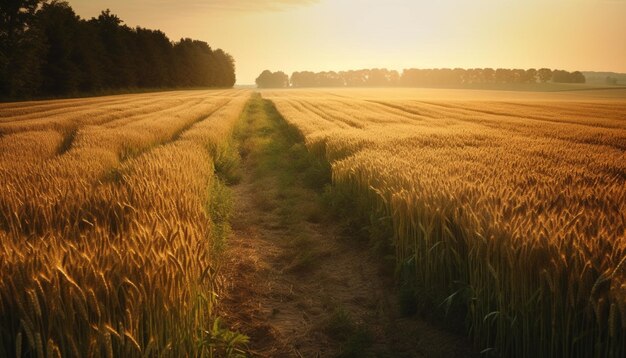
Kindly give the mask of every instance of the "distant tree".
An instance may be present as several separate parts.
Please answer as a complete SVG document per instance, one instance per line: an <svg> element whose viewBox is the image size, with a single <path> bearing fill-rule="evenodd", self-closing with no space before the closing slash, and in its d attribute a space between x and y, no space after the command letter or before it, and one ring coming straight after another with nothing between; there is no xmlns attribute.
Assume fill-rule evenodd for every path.
<svg viewBox="0 0 626 358"><path fill-rule="evenodd" d="M483 82L486 83L493 83L495 80L495 70L491 68L486 68L482 70L483 78Z"/></svg>
<svg viewBox="0 0 626 358"><path fill-rule="evenodd" d="M536 83L537 79L537 75L538 71L536 69L532 68L525 71L524 82L525 83Z"/></svg>
<svg viewBox="0 0 626 358"><path fill-rule="evenodd" d="M424 77L425 71L418 69L404 69L402 73L400 83L404 86L419 86L424 85Z"/></svg>
<svg viewBox="0 0 626 358"><path fill-rule="evenodd" d="M452 78L450 82L467 84L471 84L482 83L481 79L482 71L481 69L470 69L459 71L456 68L452 73L462 73L460 80L456 78Z"/></svg>
<svg viewBox="0 0 626 358"><path fill-rule="evenodd" d="M314 72L308 71L303 71L301 72L294 72L291 77L290 82L293 87L315 87L320 85L317 80L317 76Z"/></svg>
<svg viewBox="0 0 626 358"><path fill-rule="evenodd" d="M333 71L327 72L321 72L316 74L316 81L319 86L324 87L340 87L345 85L345 82L342 76L338 73Z"/></svg>
<svg viewBox="0 0 626 358"><path fill-rule="evenodd" d="M214 65L216 76L212 85L219 87L233 87L236 81L235 68L235 61L233 57L219 48L213 52Z"/></svg>
<svg viewBox="0 0 626 358"><path fill-rule="evenodd" d="M571 73L571 82L574 83L586 83L586 79L584 75L579 71L574 71L576 72Z"/></svg>
<svg viewBox="0 0 626 358"><path fill-rule="evenodd" d="M396 86L401 84L401 77L397 71L391 71L387 69L361 69L363 70L334 72L335 71L327 71L316 73L308 71L294 72L291 77L291 85L295 87L312 87L316 86L325 87L340 87L347 86L351 87L360 86Z"/></svg>
<svg viewBox="0 0 626 358"><path fill-rule="evenodd" d="M283 88L289 86L289 78L284 72L280 71L276 72L272 72L268 70L264 70L259 76L256 80L256 83L259 88Z"/></svg>
<svg viewBox="0 0 626 358"><path fill-rule="evenodd" d="M389 86L395 86L399 85L400 81L400 74L395 70L390 70L392 71L388 71L386 77L387 77L387 81Z"/></svg>
<svg viewBox="0 0 626 358"><path fill-rule="evenodd" d="M395 71L391 71L385 68L381 69L363 70L367 72L367 86L389 86L396 85L399 81L399 74Z"/></svg>
<svg viewBox="0 0 626 358"><path fill-rule="evenodd" d="M274 73L269 70L265 70L256 78L255 82L258 88L264 88L277 87L275 86L274 85L273 78L273 74Z"/></svg>
<svg viewBox="0 0 626 358"><path fill-rule="evenodd" d="M538 70L537 75L540 81L540 82L545 83L551 80L552 78L552 70L547 68L542 68Z"/></svg>
<svg viewBox="0 0 626 358"><path fill-rule="evenodd" d="M514 79L513 71L509 69L497 68L495 74L495 81L498 83L512 83Z"/></svg>
<svg viewBox="0 0 626 358"><path fill-rule="evenodd" d="M554 70L553 72L552 81L556 83L586 83L586 78L580 71L570 72L562 70Z"/></svg>
<svg viewBox="0 0 626 358"><path fill-rule="evenodd" d="M385 69L371 69L373 70L369 70L368 80L367 84L370 86L383 86L388 85L387 72L389 72Z"/></svg>
<svg viewBox="0 0 626 358"><path fill-rule="evenodd" d="M504 69L505 76L503 82L504 83L520 83L522 78L523 78L523 74L524 70L518 69Z"/></svg>
<svg viewBox="0 0 626 358"><path fill-rule="evenodd" d="M607 76L605 79L606 84L613 85L617 85L618 79L613 77Z"/></svg>
<svg viewBox="0 0 626 358"><path fill-rule="evenodd" d="M356 87L365 86L368 81L368 75L366 71L360 70L352 70L348 71L344 71L340 73L343 79L346 86L352 87Z"/></svg>
<svg viewBox="0 0 626 358"><path fill-rule="evenodd" d="M234 58L220 49L214 50L205 42L188 39L173 44L163 32L138 27L133 29L126 26L120 18L107 9L97 17L87 21L77 16L66 1L58 0L45 1L39 0L0 0L0 97L28 97L38 95L65 95L83 91L116 90L130 88L149 88L199 86L232 87L236 81Z"/></svg>

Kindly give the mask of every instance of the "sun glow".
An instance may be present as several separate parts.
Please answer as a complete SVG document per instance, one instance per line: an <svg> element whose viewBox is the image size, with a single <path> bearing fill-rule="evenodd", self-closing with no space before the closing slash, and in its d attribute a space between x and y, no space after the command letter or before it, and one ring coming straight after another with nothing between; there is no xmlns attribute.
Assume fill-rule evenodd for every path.
<svg viewBox="0 0 626 358"><path fill-rule="evenodd" d="M250 84L263 69L283 70L288 73L298 70L338 70L379 67L401 70L407 67L548 67L575 70L626 71L626 24L623 20L626 10L626 1L557 0L541 1L450 0L434 1L387 0L322 0L208 1L188 0L173 2L150 0L133 1L73 0L71 4L82 17L96 16L101 9L109 8L131 26L137 25L161 29L172 39L188 36L204 40L213 46L224 48L237 59L238 84Z"/></svg>

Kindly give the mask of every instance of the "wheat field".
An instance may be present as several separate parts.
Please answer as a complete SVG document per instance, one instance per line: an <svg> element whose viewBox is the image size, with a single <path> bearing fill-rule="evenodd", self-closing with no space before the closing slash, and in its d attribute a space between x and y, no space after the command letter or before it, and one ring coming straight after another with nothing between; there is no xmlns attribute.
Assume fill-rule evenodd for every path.
<svg viewBox="0 0 626 358"><path fill-rule="evenodd" d="M214 305L222 284L215 273L219 264L216 253L224 239L227 222L219 215L223 210L221 182L215 175L215 166L230 144L231 133L249 96L249 91L188 91L29 103L0 104L0 312L0 356L77 357L120 356L182 356L207 355L214 353L205 336L211 328Z"/></svg>
<svg viewBox="0 0 626 358"><path fill-rule="evenodd" d="M262 90L262 97L272 101L285 120L302 133L309 151L332 165L333 188L328 193L352 198L355 206L346 209L368 218L370 228L387 222L392 233L379 239L392 243L399 281L413 290L415 301L462 318L478 350L496 356L525 357L529 356L614 357L626 355L626 102L622 92L522 93L452 90L381 89ZM220 356L220 329L215 311L228 277L220 275L222 249L228 236L229 202L221 169L237 163L233 133L252 92L243 90L168 92L80 99L0 104L0 356L76 357L161 356Z"/></svg>
<svg viewBox="0 0 626 358"><path fill-rule="evenodd" d="M283 117L303 133L309 149L331 162L334 185L348 195L364 199L366 211L391 220L397 264L418 293L419 298L445 310L460 309L476 346L484 353L505 356L617 357L626 354L626 102L623 92L552 94L449 90L363 89L355 90L333 90L263 91L263 97L272 100Z"/></svg>

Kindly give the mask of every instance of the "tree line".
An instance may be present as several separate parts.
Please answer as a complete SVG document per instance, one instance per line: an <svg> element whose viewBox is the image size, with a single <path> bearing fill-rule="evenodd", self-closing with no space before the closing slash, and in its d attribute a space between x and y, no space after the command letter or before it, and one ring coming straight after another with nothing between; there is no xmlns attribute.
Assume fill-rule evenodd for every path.
<svg viewBox="0 0 626 358"><path fill-rule="evenodd" d="M580 71L571 72L560 70L552 70L547 68L535 69L494 69L490 68L464 69L459 68L451 69L405 69L401 74L394 70L382 69L366 69L353 71L329 72L313 72L309 71L295 72L290 77L282 71L274 72L267 70L263 71L256 81L257 86L261 88L300 87L352 87L393 86L449 86L479 84L493 84L500 83L513 84L544 83L548 82L559 83L586 83L585 77Z"/></svg>
<svg viewBox="0 0 626 358"><path fill-rule="evenodd" d="M162 32L139 27L133 28L124 25L122 20L108 10L89 20L80 19L66 1L52 0L1 0L0 5L0 98L23 98L39 96L61 96L87 92L112 91L128 89L186 87L232 87L235 82L235 65L232 56L220 49L213 49L205 42L186 38L174 43Z"/></svg>

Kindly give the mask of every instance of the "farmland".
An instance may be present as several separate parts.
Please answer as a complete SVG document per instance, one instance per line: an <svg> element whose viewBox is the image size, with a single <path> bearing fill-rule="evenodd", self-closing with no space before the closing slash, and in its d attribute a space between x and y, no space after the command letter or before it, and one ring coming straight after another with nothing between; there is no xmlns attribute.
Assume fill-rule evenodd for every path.
<svg viewBox="0 0 626 358"><path fill-rule="evenodd" d="M504 356L620 356L624 354L626 314L624 262L626 258L626 103L621 92L559 94L441 91L391 90L311 91L269 91L262 94L274 102L280 113L304 134L309 149L331 161L335 194L358 198L347 211L362 211L361 216L373 226L379 225L381 218L387 218L393 233L396 258L405 283L413 289L418 300L452 311L465 312L466 323L479 349Z"/></svg>
<svg viewBox="0 0 626 358"><path fill-rule="evenodd" d="M217 251L225 235L223 186L213 170L227 152L230 134L249 95L246 91L197 91L109 97L92 99L10 104L0 106L0 242L0 300L0 356L29 355L35 353L39 356L181 356L208 352L203 331L208 331L219 283L215 275Z"/></svg>
<svg viewBox="0 0 626 358"><path fill-rule="evenodd" d="M456 322L466 328L476 350L495 356L623 356L626 352L626 94L621 90L556 92L552 93L421 89L305 89L301 90L263 90L258 95L245 90L179 91L80 99L0 104L0 356L201 356L234 354L246 339L226 327L251 335L250 352L304 354L345 353L344 343L328 338L337 319L355 331L345 341L371 336L372 348L397 333L383 325L374 307L384 306L379 291L398 290L410 313L434 312L429 319ZM391 255L396 288L381 285L376 261L384 262ZM249 326L260 321L269 333L259 338ZM342 236L356 236L356 241L340 241ZM420 346L422 356L435 352ZM404 343L418 345L409 334ZM227 326L222 327L217 317L224 316ZM349 315L359 324L345 324Z"/></svg>

